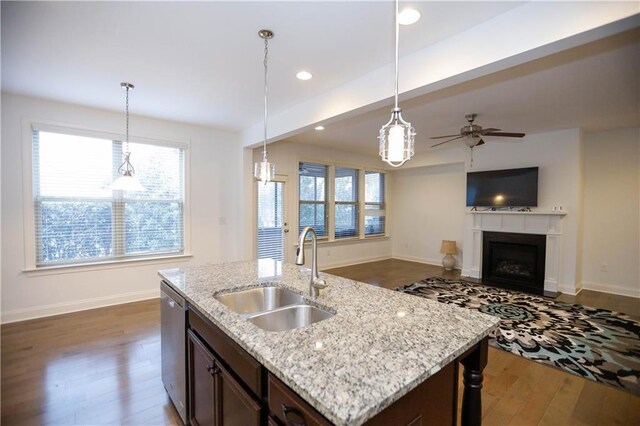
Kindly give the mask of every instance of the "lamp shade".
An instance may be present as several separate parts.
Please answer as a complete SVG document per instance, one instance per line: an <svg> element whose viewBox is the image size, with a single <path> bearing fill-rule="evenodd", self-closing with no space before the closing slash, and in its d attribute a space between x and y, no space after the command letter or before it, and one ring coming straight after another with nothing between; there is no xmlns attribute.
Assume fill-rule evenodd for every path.
<svg viewBox="0 0 640 426"><path fill-rule="evenodd" d="M456 241L450 240L443 240L442 243L440 251L441 253L450 254L456 254L457 250Z"/></svg>

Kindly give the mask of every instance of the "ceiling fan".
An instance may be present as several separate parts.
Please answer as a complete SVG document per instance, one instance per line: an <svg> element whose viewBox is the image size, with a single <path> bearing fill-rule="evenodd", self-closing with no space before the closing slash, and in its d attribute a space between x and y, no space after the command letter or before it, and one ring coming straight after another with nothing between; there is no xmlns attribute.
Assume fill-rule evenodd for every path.
<svg viewBox="0 0 640 426"><path fill-rule="evenodd" d="M464 143L470 148L482 145L485 143L482 139L483 136L512 137L522 138L526 135L524 133L502 132L501 129L493 128L489 128L483 129L480 125L473 124L477 114L473 113L465 115L465 117L469 124L460 128L460 134L431 137L431 139L451 138L447 140L431 146L433 148L452 141L464 138Z"/></svg>

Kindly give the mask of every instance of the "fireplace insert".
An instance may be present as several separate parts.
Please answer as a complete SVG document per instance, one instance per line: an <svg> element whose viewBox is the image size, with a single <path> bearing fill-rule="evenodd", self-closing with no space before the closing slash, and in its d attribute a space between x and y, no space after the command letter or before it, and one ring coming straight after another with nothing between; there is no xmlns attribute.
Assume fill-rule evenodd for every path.
<svg viewBox="0 0 640 426"><path fill-rule="evenodd" d="M494 232L483 232L482 279L483 283L501 287L523 291L540 295L544 294L544 284L546 235Z"/></svg>

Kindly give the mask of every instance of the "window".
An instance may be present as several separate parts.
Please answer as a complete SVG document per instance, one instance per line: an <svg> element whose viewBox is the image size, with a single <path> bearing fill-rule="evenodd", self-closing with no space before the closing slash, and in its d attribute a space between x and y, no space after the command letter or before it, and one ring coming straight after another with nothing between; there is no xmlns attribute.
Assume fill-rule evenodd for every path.
<svg viewBox="0 0 640 426"><path fill-rule="evenodd" d="M323 165L308 163L299 163L299 232L307 226L312 226L315 230L318 236L327 236L326 218L327 206L327 189L326 185L327 177L327 166Z"/></svg>
<svg viewBox="0 0 640 426"><path fill-rule="evenodd" d="M314 226L319 236L325 237L330 241L351 238L363 239L370 236L386 236L385 221L385 173L376 171L367 171L362 168L347 167L300 162L299 167L299 228L300 232L305 226Z"/></svg>
<svg viewBox="0 0 640 426"><path fill-rule="evenodd" d="M384 174L379 172L375 172L365 171L365 208L364 217L365 235L385 234L385 213Z"/></svg>
<svg viewBox="0 0 640 426"><path fill-rule="evenodd" d="M357 169L335 167L335 239L350 237L354 237L358 235L358 178L359 170Z"/></svg>
<svg viewBox="0 0 640 426"><path fill-rule="evenodd" d="M130 143L132 162L136 168L136 175L146 190L141 192L112 191L108 186L118 175L117 170L122 161L122 145L121 141L35 130L32 135L33 191L34 214L35 266L48 266L60 264L73 264L163 254L180 254L184 252L184 149L157 145Z"/></svg>

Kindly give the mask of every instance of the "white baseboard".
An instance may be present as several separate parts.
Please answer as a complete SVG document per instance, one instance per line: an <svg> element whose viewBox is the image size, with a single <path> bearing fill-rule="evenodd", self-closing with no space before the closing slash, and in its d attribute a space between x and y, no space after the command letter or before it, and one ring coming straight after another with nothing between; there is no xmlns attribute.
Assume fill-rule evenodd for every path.
<svg viewBox="0 0 640 426"><path fill-rule="evenodd" d="M1 321L3 324L51 316L86 310L138 301L156 298L160 295L159 289L145 291L133 292L123 294L94 298L35 307L12 310L2 312Z"/></svg>
<svg viewBox="0 0 640 426"><path fill-rule="evenodd" d="M437 266L442 266L442 259L425 258L413 256L401 255L393 255L392 258L402 260L430 265ZM461 265L456 262L454 269L461 269Z"/></svg>
<svg viewBox="0 0 640 426"><path fill-rule="evenodd" d="M343 261L339 261L330 263L325 263L320 265L322 271L329 269L355 265L372 262L390 259L392 257L389 255L379 255L377 256L373 256L365 257Z"/></svg>
<svg viewBox="0 0 640 426"><path fill-rule="evenodd" d="M583 287L577 286L569 286L558 284L558 292L570 295L575 296L581 292L582 288Z"/></svg>
<svg viewBox="0 0 640 426"><path fill-rule="evenodd" d="M614 285L597 283L585 281L581 283L582 289L589 290L619 295L637 298L640 298L640 288L633 289L626 287Z"/></svg>

